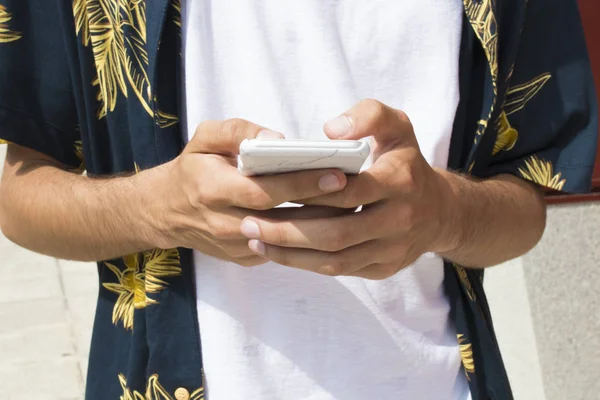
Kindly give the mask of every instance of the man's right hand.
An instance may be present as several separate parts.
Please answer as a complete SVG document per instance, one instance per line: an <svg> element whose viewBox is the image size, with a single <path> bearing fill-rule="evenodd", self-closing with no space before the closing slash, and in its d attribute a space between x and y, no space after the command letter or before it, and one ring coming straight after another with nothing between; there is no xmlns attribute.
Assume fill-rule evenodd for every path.
<svg viewBox="0 0 600 400"><path fill-rule="evenodd" d="M246 266L258 265L267 262L264 258L258 256L248 248L248 239L240 232L241 220L250 215L260 215L272 218L313 218L339 214L344 211L322 208L272 209L281 204L318 196L344 189L346 176L340 170L316 170L261 177L244 177L237 171L236 158L241 143L244 139L261 138L282 138L281 135L240 119L222 121L207 121L200 124L193 137L180 156L168 163L140 174L161 174L156 187L151 189L152 197L149 203L158 231L156 246L163 248L183 247L195 249L205 254Z"/></svg>
<svg viewBox="0 0 600 400"><path fill-rule="evenodd" d="M242 120L229 120L220 122L205 121L198 128L195 135L179 157L163 165L145 170L133 176L97 177L82 176L66 169L51 157L15 144L9 144L0 189L0 226L6 237L25 248L53 257L81 261L94 261L111 259L157 247L162 248L186 247L196 249L206 254L244 265L256 265L266 261L250 251L247 240L241 233L241 221L246 215L278 219L321 218L343 214L348 211L328 207L272 208L282 203L316 197L324 193L337 191L330 185L319 185L320 180L331 174L336 178L325 178L321 183L334 183L339 179L338 191L346 185L346 177L339 171L310 171L265 177L244 177L237 172L235 156L243 139L257 137L263 128Z"/></svg>

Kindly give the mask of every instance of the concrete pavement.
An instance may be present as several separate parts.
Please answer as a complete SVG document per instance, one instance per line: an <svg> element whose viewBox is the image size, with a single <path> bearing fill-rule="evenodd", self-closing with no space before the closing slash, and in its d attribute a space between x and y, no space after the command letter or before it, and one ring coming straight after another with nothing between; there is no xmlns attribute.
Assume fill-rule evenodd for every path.
<svg viewBox="0 0 600 400"><path fill-rule="evenodd" d="M0 239L0 398L20 400L34 398L39 400L82 399L97 290L97 281L95 265L66 262L38 255L22 249L11 243L4 236Z"/></svg>

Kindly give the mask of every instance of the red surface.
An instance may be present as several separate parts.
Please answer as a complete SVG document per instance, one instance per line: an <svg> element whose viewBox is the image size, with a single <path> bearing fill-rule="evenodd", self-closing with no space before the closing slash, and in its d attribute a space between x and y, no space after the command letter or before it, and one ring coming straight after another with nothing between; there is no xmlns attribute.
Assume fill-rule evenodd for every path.
<svg viewBox="0 0 600 400"><path fill-rule="evenodd" d="M580 10L587 40L590 57L595 77L597 91L600 95L600 0L579 0ZM594 178L594 186L600 189L600 146L598 150Z"/></svg>

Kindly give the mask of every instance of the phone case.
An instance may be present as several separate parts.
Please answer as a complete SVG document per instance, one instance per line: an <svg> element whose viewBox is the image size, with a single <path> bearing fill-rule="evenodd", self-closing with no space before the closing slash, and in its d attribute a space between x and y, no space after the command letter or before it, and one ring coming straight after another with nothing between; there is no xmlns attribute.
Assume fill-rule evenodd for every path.
<svg viewBox="0 0 600 400"><path fill-rule="evenodd" d="M257 175L266 175L316 169L326 169L330 168L339 169L347 174L358 174L370 153L370 145L365 141L319 140L299 140L285 139L277 140L245 139L240 146L240 153L238 157L238 169L242 175L248 176Z"/></svg>

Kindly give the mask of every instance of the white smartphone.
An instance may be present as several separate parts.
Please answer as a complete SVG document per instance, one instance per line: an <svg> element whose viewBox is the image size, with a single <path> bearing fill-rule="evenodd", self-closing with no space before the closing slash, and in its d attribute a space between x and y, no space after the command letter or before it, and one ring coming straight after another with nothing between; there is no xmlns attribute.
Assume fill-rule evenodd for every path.
<svg viewBox="0 0 600 400"><path fill-rule="evenodd" d="M358 174L370 153L370 145L365 141L332 140L259 139L246 139L241 143L238 159L238 169L242 175L248 176L259 175L266 175L316 169L339 169L349 175Z"/></svg>

